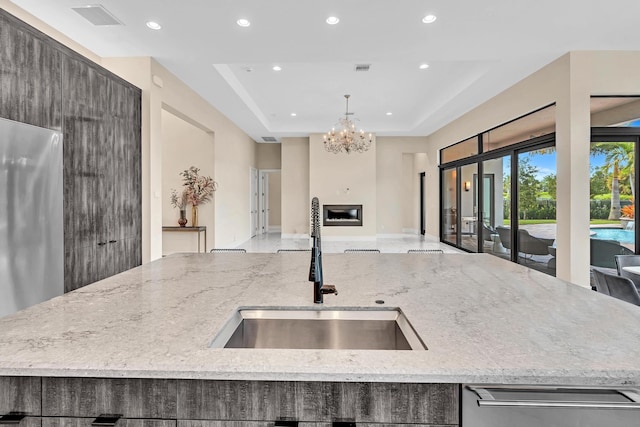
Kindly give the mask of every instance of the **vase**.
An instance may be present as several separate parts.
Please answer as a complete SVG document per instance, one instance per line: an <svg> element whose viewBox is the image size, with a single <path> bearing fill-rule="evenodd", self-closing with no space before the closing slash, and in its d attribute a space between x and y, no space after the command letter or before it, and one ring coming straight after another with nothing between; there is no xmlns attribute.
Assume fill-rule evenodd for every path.
<svg viewBox="0 0 640 427"><path fill-rule="evenodd" d="M180 209L180 217L178 221L178 223L180 226L181 227L185 227L188 221L186 217L186 210L182 209L181 211Z"/></svg>
<svg viewBox="0 0 640 427"><path fill-rule="evenodd" d="M192 227L197 227L198 225L198 207L197 205L193 205L192 208Z"/></svg>

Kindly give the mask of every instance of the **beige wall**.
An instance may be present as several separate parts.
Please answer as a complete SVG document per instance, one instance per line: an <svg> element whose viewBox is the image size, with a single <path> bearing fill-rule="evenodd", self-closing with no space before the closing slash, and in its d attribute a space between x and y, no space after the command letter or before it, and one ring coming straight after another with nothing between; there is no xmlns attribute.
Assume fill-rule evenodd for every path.
<svg viewBox="0 0 640 427"><path fill-rule="evenodd" d="M377 221L376 186L376 146L375 137L371 148L364 153L342 154L336 154L325 151L322 134L312 134L310 138L309 151L309 187L310 197L318 197L321 205L336 204L361 204L363 223L362 227L323 227L323 237L361 237L374 238L376 234ZM311 200L307 199L308 206Z"/></svg>
<svg viewBox="0 0 640 427"><path fill-rule="evenodd" d="M257 157L257 169L281 169L281 163L282 165L281 156L282 148L281 144L269 143L257 143L257 149L256 153Z"/></svg>
<svg viewBox="0 0 640 427"><path fill-rule="evenodd" d="M282 222L281 221L281 206L282 202L281 181L281 171L276 172L269 172L268 177L269 191L268 189L269 199L269 231L276 230L280 230Z"/></svg>
<svg viewBox="0 0 640 427"><path fill-rule="evenodd" d="M283 238L298 236L308 236L310 223L309 166L309 138L282 138L281 148L282 152L281 174L282 186L282 211L281 216Z"/></svg>
<svg viewBox="0 0 640 427"><path fill-rule="evenodd" d="M419 230L419 218L416 226L416 219L420 209L413 197L417 194L418 173L422 171L414 170L415 153L425 153L428 147L428 139L424 137L376 137L376 176L375 181L377 197L377 234L386 235L403 234L403 229L410 230ZM426 170L426 181L438 179L437 170ZM426 165L427 154L424 154L420 161L419 167L423 169ZM406 154L406 160L402 160Z"/></svg>
<svg viewBox="0 0 640 427"><path fill-rule="evenodd" d="M162 186L162 111L166 110L213 136L214 144L214 179L220 184L215 196L214 243L208 246L228 247L238 245L249 238L249 168L256 165L256 143L216 109L153 59L145 58L102 58L103 65L143 89L143 262L159 258L162 253L162 213L163 199L169 196Z"/></svg>
<svg viewBox="0 0 640 427"><path fill-rule="evenodd" d="M162 205L162 226L178 226L179 210L171 206L170 197L171 189L176 189L179 195L183 190L183 178L180 173L192 166L199 168L201 176L214 176L214 139L212 134L206 132L163 109L162 114L161 132L163 137L162 150L162 186L163 190ZM166 255L176 252L196 252L198 248L197 240L198 236L194 233L163 232L163 247L162 254ZM215 192L214 201L198 206L198 225L207 227L207 247L211 248L214 242L214 222ZM189 226L193 225L191 217L191 206L187 206L186 211ZM204 234L201 238L201 250L204 250Z"/></svg>

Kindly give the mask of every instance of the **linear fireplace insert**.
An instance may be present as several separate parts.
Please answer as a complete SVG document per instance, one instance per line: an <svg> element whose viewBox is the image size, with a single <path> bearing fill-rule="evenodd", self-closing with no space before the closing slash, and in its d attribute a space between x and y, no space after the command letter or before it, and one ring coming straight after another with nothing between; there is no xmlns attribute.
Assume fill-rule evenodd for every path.
<svg viewBox="0 0 640 427"><path fill-rule="evenodd" d="M362 226L362 205L323 205L323 226Z"/></svg>

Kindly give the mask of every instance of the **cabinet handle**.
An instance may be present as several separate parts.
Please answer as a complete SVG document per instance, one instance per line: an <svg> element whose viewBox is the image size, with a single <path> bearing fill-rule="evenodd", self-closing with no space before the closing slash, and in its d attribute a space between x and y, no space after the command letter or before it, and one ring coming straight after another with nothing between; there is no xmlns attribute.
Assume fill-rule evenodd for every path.
<svg viewBox="0 0 640 427"><path fill-rule="evenodd" d="M0 425L6 425L11 424L15 425L20 423L22 419L26 416L24 413L11 413L0 416Z"/></svg>
<svg viewBox="0 0 640 427"><path fill-rule="evenodd" d="M118 421L123 415L117 414L100 414L91 424L92 426L99 427L111 427L115 426Z"/></svg>
<svg viewBox="0 0 640 427"><path fill-rule="evenodd" d="M106 245L106 242L100 242L99 241L98 246L101 246Z"/></svg>
<svg viewBox="0 0 640 427"><path fill-rule="evenodd" d="M118 241L116 240L110 240L109 243L115 243Z"/></svg>

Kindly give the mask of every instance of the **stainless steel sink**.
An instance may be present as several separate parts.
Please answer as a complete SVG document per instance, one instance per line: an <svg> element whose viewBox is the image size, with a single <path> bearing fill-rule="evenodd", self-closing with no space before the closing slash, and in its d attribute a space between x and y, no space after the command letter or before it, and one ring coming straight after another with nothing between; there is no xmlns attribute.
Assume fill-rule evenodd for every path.
<svg viewBox="0 0 640 427"><path fill-rule="evenodd" d="M229 320L218 333L209 346L213 348L266 348L289 349L350 349L383 350L427 350L424 344L399 308L341 308L337 309L311 308L281 308L248 307L237 309Z"/></svg>

